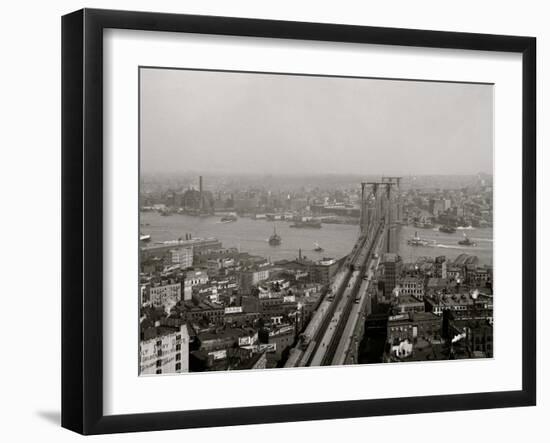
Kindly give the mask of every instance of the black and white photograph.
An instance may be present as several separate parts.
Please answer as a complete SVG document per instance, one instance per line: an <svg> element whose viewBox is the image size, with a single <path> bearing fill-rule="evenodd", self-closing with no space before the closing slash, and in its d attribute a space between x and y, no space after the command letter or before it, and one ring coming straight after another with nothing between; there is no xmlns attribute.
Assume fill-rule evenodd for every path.
<svg viewBox="0 0 550 443"><path fill-rule="evenodd" d="M139 364L139 375L297 368L305 367L408 363L427 364L438 361L494 358L494 338L493 291L493 233L494 83L483 83L335 76L292 73L231 71L139 66L139 241Z"/></svg>
<svg viewBox="0 0 550 443"><path fill-rule="evenodd" d="M35 1L3 3L2 136L2 266L4 359L0 381L2 411L1 442L74 442L93 435L93 442L181 443L182 439L201 442L333 443L345 440L416 443L540 442L550 415L550 383L543 383L550 366L550 322L544 320L550 286L544 270L550 269L550 155L542 155L550 116L550 87L541 87L550 74L550 30L545 2L463 1L452 6L437 0L377 2L276 0L143 1L139 0Z"/></svg>

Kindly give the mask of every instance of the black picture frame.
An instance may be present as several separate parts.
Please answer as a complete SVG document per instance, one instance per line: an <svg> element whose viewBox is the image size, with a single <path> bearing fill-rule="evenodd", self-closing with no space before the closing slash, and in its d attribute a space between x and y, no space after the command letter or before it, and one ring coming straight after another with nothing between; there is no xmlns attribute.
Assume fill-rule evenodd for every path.
<svg viewBox="0 0 550 443"><path fill-rule="evenodd" d="M417 30L207 16L83 9L64 16L62 20L62 426L82 434L96 434L311 420L526 406L536 405L536 38L528 37ZM512 391L297 404L106 416L103 411L102 273L103 259L103 146L103 30L107 28L325 41L522 53L523 78L522 117L523 199L522 268L522 390Z"/></svg>

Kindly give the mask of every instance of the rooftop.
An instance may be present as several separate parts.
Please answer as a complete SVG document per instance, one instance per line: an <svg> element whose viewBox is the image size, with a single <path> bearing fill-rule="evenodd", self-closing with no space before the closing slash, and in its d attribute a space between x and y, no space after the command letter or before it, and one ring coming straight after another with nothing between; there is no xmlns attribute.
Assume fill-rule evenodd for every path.
<svg viewBox="0 0 550 443"><path fill-rule="evenodd" d="M477 264L478 260L478 257L476 256L463 253L456 257L456 258L453 263L455 265L462 266L470 264Z"/></svg>
<svg viewBox="0 0 550 443"><path fill-rule="evenodd" d="M180 247L200 245L206 243L220 242L217 238L213 237L209 237L207 238L194 238L187 240L175 240L167 241L159 243L148 244L141 246L141 251L148 251L166 248Z"/></svg>
<svg viewBox="0 0 550 443"><path fill-rule="evenodd" d="M250 336L255 335L256 331L252 329L247 330L238 328L232 328L228 329L225 329L213 331L205 331L198 334L199 339L202 341L221 339L228 338L234 338L236 339L240 337Z"/></svg>
<svg viewBox="0 0 550 443"><path fill-rule="evenodd" d="M388 317L388 322L413 322L433 320L441 320L441 317L434 314L430 312L408 312L410 313L405 313L392 316Z"/></svg>

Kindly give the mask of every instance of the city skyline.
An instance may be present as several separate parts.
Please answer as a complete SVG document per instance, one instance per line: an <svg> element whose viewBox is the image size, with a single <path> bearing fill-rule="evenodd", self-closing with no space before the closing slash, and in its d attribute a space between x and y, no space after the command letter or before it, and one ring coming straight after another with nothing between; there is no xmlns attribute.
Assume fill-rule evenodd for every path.
<svg viewBox="0 0 550 443"><path fill-rule="evenodd" d="M422 175L474 175L481 172L491 173L493 164L493 86L485 84L455 83L308 76L141 68L141 167L143 173L181 173L188 170L207 171L218 174L231 173L276 174L282 172L289 175L336 174L370 175L375 173Z"/></svg>

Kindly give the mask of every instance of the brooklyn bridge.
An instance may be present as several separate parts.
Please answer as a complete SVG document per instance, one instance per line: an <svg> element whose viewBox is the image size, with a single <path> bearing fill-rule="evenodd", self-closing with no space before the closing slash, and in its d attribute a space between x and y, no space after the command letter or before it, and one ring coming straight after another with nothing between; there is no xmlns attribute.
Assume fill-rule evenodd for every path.
<svg viewBox="0 0 550 443"><path fill-rule="evenodd" d="M401 217L400 187L401 177L382 177L380 182L361 182L361 207L359 236L352 250L332 280L319 305L305 330L300 336L296 345L291 351L285 367L321 366L352 364L358 362L359 345L364 333L365 318L372 310L373 295L376 290L375 279L382 255L387 252L397 252L400 221Z"/></svg>

